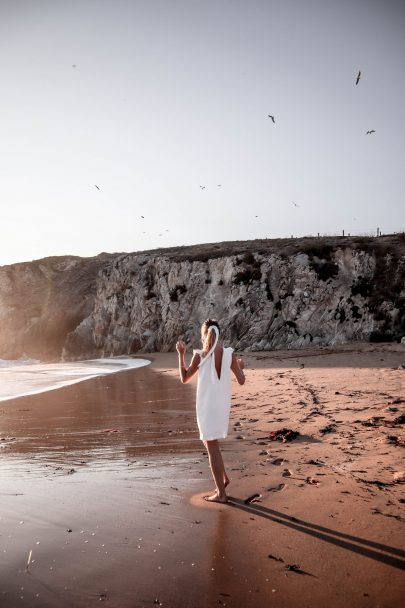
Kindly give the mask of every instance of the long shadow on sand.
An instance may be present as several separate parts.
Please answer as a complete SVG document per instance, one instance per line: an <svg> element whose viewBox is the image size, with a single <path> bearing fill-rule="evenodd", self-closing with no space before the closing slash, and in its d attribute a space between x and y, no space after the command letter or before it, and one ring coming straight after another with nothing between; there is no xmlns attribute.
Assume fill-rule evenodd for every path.
<svg viewBox="0 0 405 608"><path fill-rule="evenodd" d="M247 504L242 500L229 496L228 503L231 506L272 521L338 546L351 551L405 571L405 551L400 549L340 532L290 516L257 504Z"/></svg>

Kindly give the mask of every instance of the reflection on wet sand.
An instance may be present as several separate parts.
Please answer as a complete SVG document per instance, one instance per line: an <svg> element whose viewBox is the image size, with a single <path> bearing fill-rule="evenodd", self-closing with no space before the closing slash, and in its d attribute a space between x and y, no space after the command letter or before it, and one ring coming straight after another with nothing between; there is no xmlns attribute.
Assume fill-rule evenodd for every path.
<svg viewBox="0 0 405 608"><path fill-rule="evenodd" d="M90 462L101 464L111 460L130 459L143 454L195 450L198 446L192 392L171 378L145 367L108 377L101 377L57 390L4 402L0 411L3 462L2 467L12 466L15 473L17 462L29 459L31 463L41 464L45 462L86 464Z"/></svg>

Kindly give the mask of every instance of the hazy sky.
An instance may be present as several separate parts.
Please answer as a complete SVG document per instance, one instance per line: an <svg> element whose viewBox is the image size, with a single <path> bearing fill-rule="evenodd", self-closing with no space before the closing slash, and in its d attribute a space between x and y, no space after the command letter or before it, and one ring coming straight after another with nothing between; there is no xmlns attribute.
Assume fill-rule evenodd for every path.
<svg viewBox="0 0 405 608"><path fill-rule="evenodd" d="M0 193L1 215L0 265L52 255L95 255L102 251L134 251L149 248L214 241L341 232L368 232L380 227L384 232L405 230L404 172L405 110L405 1L389 0L0 0ZM359 69L363 74L357 87L354 82Z"/></svg>

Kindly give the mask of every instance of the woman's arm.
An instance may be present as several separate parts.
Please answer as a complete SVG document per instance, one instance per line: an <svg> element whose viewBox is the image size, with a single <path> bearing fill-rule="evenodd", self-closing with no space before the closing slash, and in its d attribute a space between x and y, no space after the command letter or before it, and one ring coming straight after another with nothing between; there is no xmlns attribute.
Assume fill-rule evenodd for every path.
<svg viewBox="0 0 405 608"><path fill-rule="evenodd" d="M181 382L184 384L191 380L192 377L196 374L200 360L200 356L196 353L193 357L189 367L187 368L185 364L185 358L186 346L184 342L180 341L176 343L176 348L178 352L179 360L179 371Z"/></svg>
<svg viewBox="0 0 405 608"><path fill-rule="evenodd" d="M242 385L245 383L245 376L243 371L244 367L244 363L241 359L237 359L235 355L233 353L232 358L231 369L235 376L239 384Z"/></svg>

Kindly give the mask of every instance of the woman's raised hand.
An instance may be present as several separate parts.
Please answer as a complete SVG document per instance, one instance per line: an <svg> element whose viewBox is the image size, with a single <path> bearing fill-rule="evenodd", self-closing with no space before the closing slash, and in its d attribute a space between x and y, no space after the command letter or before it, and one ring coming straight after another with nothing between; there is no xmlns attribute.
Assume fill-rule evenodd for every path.
<svg viewBox="0 0 405 608"><path fill-rule="evenodd" d="M186 351L186 345L183 341L179 340L176 344L176 350L177 350L179 354L184 354Z"/></svg>

